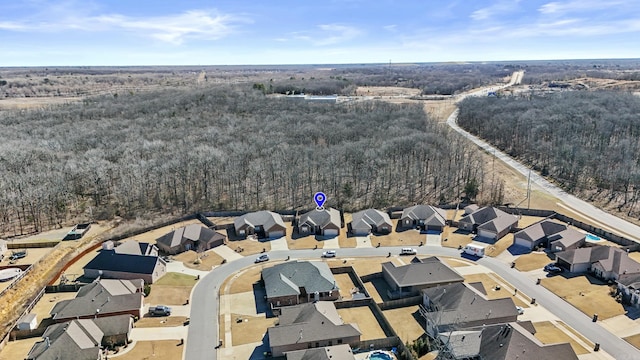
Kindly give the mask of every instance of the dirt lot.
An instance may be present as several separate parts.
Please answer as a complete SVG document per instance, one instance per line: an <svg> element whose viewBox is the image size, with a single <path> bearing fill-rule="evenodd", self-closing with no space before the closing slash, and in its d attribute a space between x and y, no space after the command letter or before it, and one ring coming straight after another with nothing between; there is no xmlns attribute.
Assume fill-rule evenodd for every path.
<svg viewBox="0 0 640 360"><path fill-rule="evenodd" d="M13 341L8 342L6 346L0 351L0 360L8 360L25 359L30 350L34 344L38 341L43 339L39 337L21 340Z"/></svg>
<svg viewBox="0 0 640 360"><path fill-rule="evenodd" d="M517 258L515 262L515 268L520 271L529 271L544 268L544 266L554 261L544 252L537 252L533 252L528 254L522 255Z"/></svg>
<svg viewBox="0 0 640 360"><path fill-rule="evenodd" d="M184 323L187 317L179 316L170 316L168 317L145 317L137 321L134 326L137 328L146 328L169 327L184 326Z"/></svg>
<svg viewBox="0 0 640 360"><path fill-rule="evenodd" d="M209 250L204 253L200 255L200 264L195 263L198 257L198 253L191 250L186 252L172 256L172 260L183 262L186 267L203 271L211 271L213 266L221 265L223 258L211 250Z"/></svg>
<svg viewBox="0 0 640 360"><path fill-rule="evenodd" d="M639 349L640 349L640 334L638 334L624 338L623 339L628 342L632 345ZM0 359L2 359L1 355L3 354L0 354Z"/></svg>
<svg viewBox="0 0 640 360"><path fill-rule="evenodd" d="M339 314L345 323L357 324L358 328L362 333L361 340L366 340L377 339L387 337L368 306L359 306L361 307L356 307L341 309L337 310Z"/></svg>
<svg viewBox="0 0 640 360"><path fill-rule="evenodd" d="M133 344L134 348L122 355L116 357L111 355L109 358L121 360L147 360L151 359L158 360L170 360L181 359L184 347L179 340L165 340L161 341L140 341Z"/></svg>
<svg viewBox="0 0 640 360"><path fill-rule="evenodd" d="M577 355L581 355L589 353L590 351L586 349L578 343L572 338L563 331L555 326L553 323L546 321L542 322L537 322L533 323L536 330L535 337L545 344L566 343L570 343L570 344Z"/></svg>
<svg viewBox="0 0 640 360"><path fill-rule="evenodd" d="M561 275L545 278L541 280L541 285L548 289L577 308L588 316L592 316L597 313L600 319L607 319L614 316L625 314L625 311L622 305L616 302L614 298L609 295L609 287L601 281L589 276L576 276L571 278L567 278Z"/></svg>
<svg viewBox="0 0 640 360"><path fill-rule="evenodd" d="M412 342L424 334L425 330L419 321L423 321L421 316L418 311L419 306L414 306L406 307L383 311L385 316L402 341L403 343Z"/></svg>
<svg viewBox="0 0 640 360"><path fill-rule="evenodd" d="M261 341L265 335L268 328L274 326L278 319L277 317L267 318L263 316L257 317L235 314L231 314L232 324L231 322L232 340L233 346L236 346ZM242 322L237 322L236 319L242 319Z"/></svg>
<svg viewBox="0 0 640 360"><path fill-rule="evenodd" d="M168 273L155 283L151 285L151 291L149 295L145 300L145 304L156 305L160 304L167 305L183 305L190 297L191 291L196 282L195 277L190 275L175 273Z"/></svg>
<svg viewBox="0 0 640 360"><path fill-rule="evenodd" d="M33 264L45 256L53 251L53 248L29 248L25 249L15 250L10 250L5 254L5 258L0 262L1 265L16 265ZM19 252L23 250L27 251L26 257L12 261L9 258L13 252Z"/></svg>

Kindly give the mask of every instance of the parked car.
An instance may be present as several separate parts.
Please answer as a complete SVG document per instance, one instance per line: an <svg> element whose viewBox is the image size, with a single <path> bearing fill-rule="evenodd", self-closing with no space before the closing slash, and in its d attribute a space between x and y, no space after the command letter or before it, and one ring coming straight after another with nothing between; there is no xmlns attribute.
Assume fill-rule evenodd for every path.
<svg viewBox="0 0 640 360"><path fill-rule="evenodd" d="M402 248L400 254L401 255L416 255L417 253L417 251L413 248Z"/></svg>
<svg viewBox="0 0 640 360"><path fill-rule="evenodd" d="M15 252L10 256L10 260L15 260L19 259L24 258L26 257L27 253L26 251L22 251L18 252Z"/></svg>
<svg viewBox="0 0 640 360"><path fill-rule="evenodd" d="M524 313L524 309L522 307L518 306L516 306L516 309L519 315L522 315Z"/></svg>
<svg viewBox="0 0 640 360"><path fill-rule="evenodd" d="M336 257L336 251L334 250L329 250L322 253L322 257L327 258Z"/></svg>
<svg viewBox="0 0 640 360"><path fill-rule="evenodd" d="M545 266L544 270L550 273L559 273L563 272L563 269L555 264L550 264L546 266Z"/></svg>
<svg viewBox="0 0 640 360"><path fill-rule="evenodd" d="M269 258L268 254L261 254L255 259L255 263L257 263L264 262L269 260Z"/></svg>
<svg viewBox="0 0 640 360"><path fill-rule="evenodd" d="M167 306L161 305L157 305L159 306L151 307L149 309L149 314L153 316L170 316L171 314L171 308Z"/></svg>

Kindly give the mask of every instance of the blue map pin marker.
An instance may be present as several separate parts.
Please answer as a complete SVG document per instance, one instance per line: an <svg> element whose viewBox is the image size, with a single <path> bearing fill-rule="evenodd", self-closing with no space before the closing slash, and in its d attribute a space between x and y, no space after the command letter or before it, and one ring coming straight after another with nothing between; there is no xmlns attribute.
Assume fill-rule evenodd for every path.
<svg viewBox="0 0 640 360"><path fill-rule="evenodd" d="M326 200L326 195L322 192L317 192L314 196L314 200L317 205L317 210L322 210L324 209L323 206Z"/></svg>

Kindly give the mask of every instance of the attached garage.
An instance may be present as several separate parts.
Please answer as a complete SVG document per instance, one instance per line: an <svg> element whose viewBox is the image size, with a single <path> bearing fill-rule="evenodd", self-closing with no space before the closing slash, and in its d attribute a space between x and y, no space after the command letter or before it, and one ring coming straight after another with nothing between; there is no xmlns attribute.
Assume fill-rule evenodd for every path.
<svg viewBox="0 0 640 360"><path fill-rule="evenodd" d="M280 231L273 231L267 234L268 237L271 238L280 238L284 236L285 236L284 231L278 230Z"/></svg>
<svg viewBox="0 0 640 360"><path fill-rule="evenodd" d="M338 236L339 234L339 230L335 229L325 229L324 232L324 236Z"/></svg>
<svg viewBox="0 0 640 360"><path fill-rule="evenodd" d="M477 235L482 238L492 239L492 240L496 239L497 235L497 233L484 229L479 229Z"/></svg>
<svg viewBox="0 0 640 360"><path fill-rule="evenodd" d="M515 237L514 240L514 245L522 246L527 248L529 249L533 249L533 244L530 240L518 237Z"/></svg>

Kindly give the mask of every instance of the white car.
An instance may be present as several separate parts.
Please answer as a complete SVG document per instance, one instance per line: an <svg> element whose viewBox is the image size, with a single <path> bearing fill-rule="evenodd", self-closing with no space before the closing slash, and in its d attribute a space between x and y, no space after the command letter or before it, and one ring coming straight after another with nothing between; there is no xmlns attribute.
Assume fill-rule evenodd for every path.
<svg viewBox="0 0 640 360"><path fill-rule="evenodd" d="M255 259L255 263L257 263L264 262L269 260L269 258L268 254L262 254Z"/></svg>
<svg viewBox="0 0 640 360"><path fill-rule="evenodd" d="M322 257L327 258L336 257L336 251L334 250L329 250L322 253Z"/></svg>
<svg viewBox="0 0 640 360"><path fill-rule="evenodd" d="M413 248L402 248L400 254L401 255L416 255L417 253L417 251Z"/></svg>
<svg viewBox="0 0 640 360"><path fill-rule="evenodd" d="M522 307L518 306L516 306L516 309L519 315L522 315L524 313L524 309Z"/></svg>

